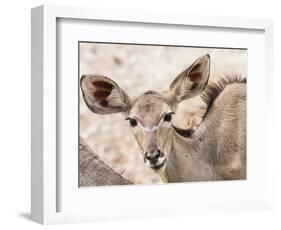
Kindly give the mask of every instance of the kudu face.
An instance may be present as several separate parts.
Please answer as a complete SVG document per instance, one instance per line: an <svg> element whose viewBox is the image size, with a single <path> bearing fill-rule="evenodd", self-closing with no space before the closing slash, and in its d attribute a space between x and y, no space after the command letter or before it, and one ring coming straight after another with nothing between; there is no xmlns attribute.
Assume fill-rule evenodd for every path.
<svg viewBox="0 0 281 230"><path fill-rule="evenodd" d="M166 161L167 154L169 153L171 145L169 136L170 136L171 121L173 112L170 106L162 95L156 92L149 91L144 94L138 97L133 104L128 117L126 118L129 122L138 143L143 154L144 160L147 166L151 167L152 169L157 170L161 168L165 165Z"/></svg>
<svg viewBox="0 0 281 230"><path fill-rule="evenodd" d="M134 99L129 97L115 82L108 78L100 75L83 75L81 78L81 87L84 99L89 109L98 114L108 114L120 112L125 115L131 127L142 152L146 165L158 172L165 169L166 161L172 145L171 131L172 127L171 122L173 115L179 102L195 96L201 92L207 84L209 78L210 66L210 58L208 54L198 59L188 68L183 71L170 85L169 90L162 92L149 91Z"/></svg>

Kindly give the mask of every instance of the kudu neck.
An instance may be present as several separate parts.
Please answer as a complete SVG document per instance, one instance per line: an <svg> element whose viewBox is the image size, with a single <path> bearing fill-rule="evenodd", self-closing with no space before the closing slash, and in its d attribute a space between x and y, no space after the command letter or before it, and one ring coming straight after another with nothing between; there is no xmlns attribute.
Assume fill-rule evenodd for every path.
<svg viewBox="0 0 281 230"><path fill-rule="evenodd" d="M168 155L166 167L164 171L160 175L164 183L165 182L179 182L183 180L183 176L181 172L183 172L182 168L184 168L186 164L186 162L190 156L194 151L194 139L192 138L192 134L190 130L187 130L181 129L175 126L172 126L170 132L170 137L171 143L169 155Z"/></svg>
<svg viewBox="0 0 281 230"><path fill-rule="evenodd" d="M163 173L162 172L163 176L167 182L186 182L193 181L214 180L214 175L213 166L214 166L212 157L210 151L206 151L202 149L204 139L205 138L201 139L196 132L187 137L182 135L183 134L176 129L172 127L171 134L171 147L169 155L167 161L166 167Z"/></svg>

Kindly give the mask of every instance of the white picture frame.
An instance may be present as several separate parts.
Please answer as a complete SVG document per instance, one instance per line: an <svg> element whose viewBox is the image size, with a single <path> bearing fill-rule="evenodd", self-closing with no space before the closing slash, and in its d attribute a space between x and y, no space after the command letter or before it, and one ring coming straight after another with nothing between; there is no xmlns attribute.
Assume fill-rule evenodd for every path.
<svg viewBox="0 0 281 230"><path fill-rule="evenodd" d="M273 113L274 100L271 89L274 83L273 66L273 21L264 19L257 19L222 17L178 15L158 13L130 12L73 7L45 5L32 9L32 144L31 195L32 201L31 206L32 220L44 224L49 224L79 222L114 219L138 218L156 216L166 216L213 212L263 210L272 208L272 193L271 156L273 151L270 144L271 140L270 135L273 126L271 117ZM57 118L58 113L57 100L60 89L57 84L57 54L58 50L57 39L58 21L62 19L103 21L109 25L114 22L130 23L131 27L134 23L165 27L190 26L203 28L216 28L228 30L236 29L245 31L258 31L262 33L262 38L261 42L263 50L260 57L262 73L260 75L261 82L249 81L257 89L262 89L259 96L263 102L259 105L263 111L259 118L265 118L264 132L267 140L262 143L257 139L259 150L263 160L262 171L264 175L261 181L254 186L263 188L263 192L258 194L253 200L239 195L236 199L230 201L226 199L216 200L206 199L201 204L195 196L194 203L180 202L182 191L186 191L187 184L152 186L116 187L103 190L99 188L92 188L83 194L95 193L99 195L99 200L103 201L106 196L131 196L124 190L130 190L139 196L143 194L160 192L178 196L174 201L170 200L164 205L155 204L151 206L143 206L139 203L132 204L129 198L125 207L115 208L110 203L106 204L107 209L101 209L100 202L94 208L85 207L85 200L81 202L75 198L67 195L68 191L64 188L64 193L58 193L58 188L62 187L62 179L58 176L59 170L57 153L59 144L57 140L58 123ZM210 184L199 185L194 185L193 194L200 194L199 189L207 189ZM65 210L58 207L59 200L65 198L60 196L66 196L67 207ZM249 125L252 129L257 121L254 117ZM256 137L254 132L250 132L252 142ZM253 107L249 116L254 113L257 107ZM220 184L219 187L229 186L229 184ZM253 187L246 191L253 191L257 187ZM219 188L210 189L214 192ZM77 171L71 171L74 175ZM252 97L257 94L253 92ZM117 38L112 37L112 41Z"/></svg>

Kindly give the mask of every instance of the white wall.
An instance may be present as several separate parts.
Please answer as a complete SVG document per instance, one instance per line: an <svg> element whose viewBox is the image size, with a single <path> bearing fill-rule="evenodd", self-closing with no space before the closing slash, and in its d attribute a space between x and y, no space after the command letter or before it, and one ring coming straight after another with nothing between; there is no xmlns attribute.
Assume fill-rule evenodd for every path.
<svg viewBox="0 0 281 230"><path fill-rule="evenodd" d="M166 11L178 13L235 16L271 18L275 20L275 75L281 77L279 66L280 60L279 56L281 36L281 19L280 8L277 1L264 0L260 1L233 0L229 1L222 0L176 1L154 1L150 0L120 1L70 0L53 0L47 1L25 0L7 0L1 2L1 33L0 37L1 41L0 55L1 61L1 110L0 114L1 146L0 168L1 172L0 209L0 221L1 229L16 229L25 227L31 229L36 229L41 226L27 220L30 206L30 8L43 3L82 5L106 8L129 9L152 11ZM281 192L280 185L280 169L279 165L281 152L278 146L280 122L276 126L276 135L275 170L278 175L276 176L275 197L276 208L274 212L238 213L240 214L221 215L190 216L183 218L140 220L88 224L56 226L52 229L75 229L79 228L92 229L108 229L117 228L128 229L135 228L139 229L154 228L168 229L179 227L194 229L270 229L280 229L281 225L280 217L281 213L280 196ZM281 82L280 78L276 77L275 87L275 96L280 98L280 89ZM275 113L276 123L281 115L279 106Z"/></svg>

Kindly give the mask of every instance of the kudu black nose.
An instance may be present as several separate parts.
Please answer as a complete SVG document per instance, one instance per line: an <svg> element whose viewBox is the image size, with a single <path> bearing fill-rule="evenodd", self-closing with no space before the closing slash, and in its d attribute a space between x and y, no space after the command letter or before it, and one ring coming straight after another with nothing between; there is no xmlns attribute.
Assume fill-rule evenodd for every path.
<svg viewBox="0 0 281 230"><path fill-rule="evenodd" d="M152 148L154 149L149 149L145 154L145 158L152 164L156 164L161 153L159 149L157 148Z"/></svg>

